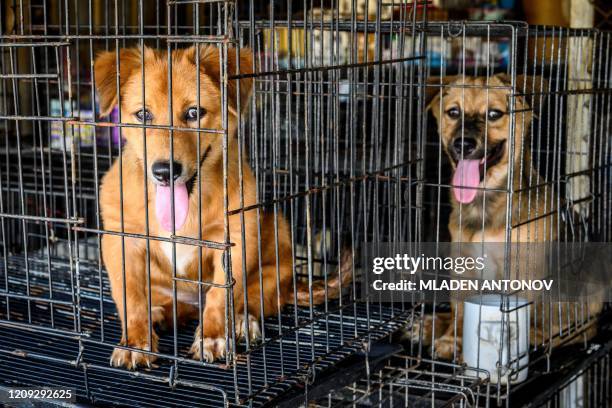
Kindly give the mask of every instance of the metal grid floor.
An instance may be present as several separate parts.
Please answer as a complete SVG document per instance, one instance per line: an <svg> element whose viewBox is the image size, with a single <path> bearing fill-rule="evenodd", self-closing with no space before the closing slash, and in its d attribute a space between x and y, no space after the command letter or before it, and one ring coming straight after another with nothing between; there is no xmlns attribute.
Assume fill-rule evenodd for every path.
<svg viewBox="0 0 612 408"><path fill-rule="evenodd" d="M400 353L387 361L381 369L376 371L369 377L362 378L352 384L330 393L325 397L312 402L312 407L327 408L344 406L361 407L393 407L397 406L410 407L479 407L488 405L490 392L488 381L477 377L465 374L465 366L417 358Z"/></svg>
<svg viewBox="0 0 612 408"><path fill-rule="evenodd" d="M169 360L159 359L155 368L133 372L111 368L108 362L113 346L120 338L120 327L110 295L108 282L103 271L101 283L97 262L83 261L79 265L80 305L80 318L76 317L72 303L76 274L62 258L49 258L29 255L28 260L29 294L38 298L48 298L51 287L53 299L65 301L66 305L53 304L52 311L48 302L0 296L0 383L7 384L62 386L75 388L80 399L103 405L158 406L191 405L217 407L223 404L260 406L278 397L293 387L352 355L361 348L353 339L366 335L369 325L371 341L383 338L406 323L412 312L381 305L352 304L295 329L294 311L288 307L280 318L283 336L278 339L279 321L277 316L266 320L265 328L267 345L239 358L236 371L221 364L215 367L197 365L187 361L177 363L178 370ZM9 293L27 294L25 259L22 255L7 258L8 276L2 259L0 263L0 282L9 281ZM187 356L196 324L178 330L178 356ZM160 336L160 352L172 354L174 343L172 333ZM299 322L308 319L308 311L298 309ZM100 330L100 318L104 316L104 338ZM234 375L237 379L239 395L235 394ZM100 287L103 294L103 303L99 300ZM51 264L51 284L47 271ZM80 331L74 325L80 322Z"/></svg>

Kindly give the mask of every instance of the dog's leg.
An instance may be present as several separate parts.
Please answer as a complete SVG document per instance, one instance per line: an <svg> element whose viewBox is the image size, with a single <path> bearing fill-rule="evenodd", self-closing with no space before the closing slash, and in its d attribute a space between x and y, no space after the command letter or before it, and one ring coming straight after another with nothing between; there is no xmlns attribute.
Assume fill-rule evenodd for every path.
<svg viewBox="0 0 612 408"><path fill-rule="evenodd" d="M291 286L292 270L290 263L280 262L278 271L275 265L263 265L261 279L264 288L260 290L260 281L259 272L255 271L248 277L247 288L248 311L245 318L244 296L241 263L241 259L232 255L233 275L236 282L234 289L234 311L236 341L244 338L248 334L250 341L257 341L261 336L261 305L263 305L263 316L277 315L280 309L287 301L288 293ZM202 359L211 362L218 358L223 357L226 350L225 327L226 320L225 313L226 288L211 288L207 294L203 320L203 327L198 327L191 350L194 359ZM220 284L225 283L225 276L220 261L215 264L214 281ZM277 280L279 280L280 296L277 290ZM231 323L228 316L228 328Z"/></svg>
<svg viewBox="0 0 612 408"><path fill-rule="evenodd" d="M437 357L447 360L460 360L461 356L463 320L463 304L460 302L451 301L451 312L449 324L444 334L434 342L434 349Z"/></svg>
<svg viewBox="0 0 612 408"><path fill-rule="evenodd" d="M429 347L437 339L446 333L447 328L451 321L451 314L447 312L445 313L436 312L435 316L432 314L425 314L414 322L410 327L406 329L402 335L402 340L421 344L425 347Z"/></svg>
<svg viewBox="0 0 612 408"><path fill-rule="evenodd" d="M190 352L193 358L197 360L201 358L207 362L211 362L225 355L226 349L225 325L226 321L225 309L226 297L226 288L213 287L208 292L206 298L206 305L203 313L202 322L203 324L197 328L194 336L194 341L191 347ZM221 282L214 281L217 283L223 284L224 280Z"/></svg>
<svg viewBox="0 0 612 408"><path fill-rule="evenodd" d="M247 321L243 312L236 316L236 334L239 339L246 337L248 323L248 334L251 341L255 341L261 337L261 321L262 311L264 317L279 314L281 309L287 302L290 295L289 290L292 286L292 269L289 263L281 261L277 270L276 265L267 265L262 266L261 279L264 288L260 290L259 277L259 273L253 273L249 278L247 291L248 309ZM279 281L278 288L280 292L277 289L277 281Z"/></svg>
<svg viewBox="0 0 612 408"><path fill-rule="evenodd" d="M198 326L195 333L194 340L190 350L193 358L198 360L201 358L209 363L217 359L225 356L227 346L226 335L226 322L229 329L234 322L230 321L231 316L226 316L227 288L219 287L211 287L206 296L206 302L202 318L202 326ZM239 251L232 251L232 276L235 282L233 287L234 311L234 317L243 314L243 298L242 265ZM213 282L218 285L226 285L226 275L222 263L222 256L217 256L213 263Z"/></svg>
<svg viewBox="0 0 612 408"><path fill-rule="evenodd" d="M145 288L145 254L137 240L125 238L125 257L122 257L122 249L121 238L117 236L105 235L102 239L102 251L105 263L110 279L112 296L117 308L122 330L121 346L150 351L157 352L158 337L152 327L150 335L151 343L149 339L148 303ZM133 369L139 366L149 366L157 357L145 353L119 348L115 348L111 356L110 362L112 366ZM122 262L125 258L125 282Z"/></svg>
<svg viewBox="0 0 612 408"><path fill-rule="evenodd" d="M259 282L259 276L252 274L256 276L251 276L247 286L247 297L248 305L235 315L236 322L235 326L237 339L244 339L248 336L251 341L257 341L261 336L261 326L260 322L261 316L260 302L262 294ZM268 269L273 269L264 267L262 272L263 290L264 300L268 297L274 297L276 300L276 289L274 280L270 281L266 279L269 274ZM270 308L266 302L264 305L264 315L270 314ZM246 316L244 310L248 310Z"/></svg>

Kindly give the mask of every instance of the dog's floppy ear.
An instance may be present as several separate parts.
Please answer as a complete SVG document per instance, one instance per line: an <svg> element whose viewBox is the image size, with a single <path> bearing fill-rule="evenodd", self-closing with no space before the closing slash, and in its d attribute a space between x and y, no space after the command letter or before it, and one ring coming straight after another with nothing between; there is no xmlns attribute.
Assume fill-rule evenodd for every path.
<svg viewBox="0 0 612 408"><path fill-rule="evenodd" d="M432 110L432 112L435 112L434 107L439 104L440 96L444 90L443 86L449 84L455 80L458 76L453 75L451 76L443 76L445 77L433 76L429 77L427 80L425 95L426 100L425 101L426 110Z"/></svg>
<svg viewBox="0 0 612 408"><path fill-rule="evenodd" d="M515 83L515 93L520 95L519 97L532 107L534 115L538 115L541 111L540 101L544 99L540 97L549 91L549 83L544 77L537 75L525 75L521 74L516 76ZM504 73L500 73L495 75L501 82L509 86L511 85L511 77Z"/></svg>
<svg viewBox="0 0 612 408"><path fill-rule="evenodd" d="M528 95L544 93L548 91L548 81L541 76L537 75L528 75L520 74L516 75L516 79L515 88L517 89L517 93L524 94ZM511 85L511 77L504 73L501 73L494 75L499 79L506 85Z"/></svg>
<svg viewBox="0 0 612 408"><path fill-rule="evenodd" d="M247 76L237 79L229 79L227 87L228 109L233 115L238 116L238 103L242 113L246 110L251 92L253 87L253 77L248 75L253 75L253 56L252 51L248 48L241 48L238 55L237 48L228 48L227 53L227 73L228 77L236 75L243 75ZM219 86L221 86L220 48L210 45L200 47L200 70L207 75ZM188 56L195 64L196 52L195 47L191 47L186 51Z"/></svg>
<svg viewBox="0 0 612 408"><path fill-rule="evenodd" d="M118 99L117 92L117 75L119 75L119 93L130 77L141 65L141 51L137 48L119 49L119 73L117 70L117 53L115 50L111 51L102 51L96 58L94 64L95 80L100 102L101 116L107 116L112 110L117 103Z"/></svg>

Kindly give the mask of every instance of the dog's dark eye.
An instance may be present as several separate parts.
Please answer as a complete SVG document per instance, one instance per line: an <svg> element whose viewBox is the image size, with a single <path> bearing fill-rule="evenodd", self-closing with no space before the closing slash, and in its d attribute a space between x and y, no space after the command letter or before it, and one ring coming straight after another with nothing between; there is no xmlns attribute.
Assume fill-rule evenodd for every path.
<svg viewBox="0 0 612 408"><path fill-rule="evenodd" d="M461 114L460 110L457 108L455 107L450 109L446 112L449 117L455 119L459 118Z"/></svg>
<svg viewBox="0 0 612 408"><path fill-rule="evenodd" d="M502 117L504 113L498 110L492 109L493 110L489 110L487 114L489 122L490 121L495 121Z"/></svg>
<svg viewBox="0 0 612 408"><path fill-rule="evenodd" d="M152 121L153 117L151 113L148 109L143 109L134 113L134 115L139 122L148 122Z"/></svg>
<svg viewBox="0 0 612 408"><path fill-rule="evenodd" d="M200 119L205 115L206 111L204 108L200 107L191 107L186 111L185 116L185 120L190 121L197 121L198 119L198 114L199 112L199 117Z"/></svg>

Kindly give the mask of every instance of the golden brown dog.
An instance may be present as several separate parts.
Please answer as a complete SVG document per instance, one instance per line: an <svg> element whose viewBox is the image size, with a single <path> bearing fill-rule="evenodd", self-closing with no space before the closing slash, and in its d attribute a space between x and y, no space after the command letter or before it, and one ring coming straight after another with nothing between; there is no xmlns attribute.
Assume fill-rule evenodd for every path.
<svg viewBox="0 0 612 408"><path fill-rule="evenodd" d="M555 191L544 182L532 166L529 134L534 112L522 96L514 97L514 121L510 109L511 81L504 75L495 75L487 79L483 77L447 77L442 90L436 94L428 106L436 120L444 151L449 157L453 171L451 194L452 210L449 225L452 242L487 242L539 242L556 241L558 216L547 216L558 206ZM451 316L441 314L434 322L431 316L425 318L422 335L424 340L435 338L434 348L437 356L447 359L460 358L463 320L463 308L461 302L451 302ZM531 344L559 344L559 328L568 325L567 321L559 321L559 315L568 316L567 304L563 305L564 313L558 313L557 304L548 303L530 309L540 315L531 317L532 329ZM535 90L539 95L547 86L540 78L519 76L516 80L517 89L525 89L528 94ZM523 274L519 279L539 279L538 272L546 270L526 263L519 266ZM512 191L511 214L507 217L508 186ZM591 313L598 313L601 304L590 305ZM508 184L509 167L514 169L512 179ZM507 225L513 226L507 236ZM578 321L578 315L569 321ZM431 82L438 85L439 78ZM513 133L513 144L509 139ZM456 317L456 326L452 321Z"/></svg>
<svg viewBox="0 0 612 408"><path fill-rule="evenodd" d="M116 160L102 181L100 196L101 211L105 230L169 238L175 229L176 235L224 243L224 198L230 210L256 205L256 183L245 153L241 164L235 134L238 124L238 109L245 110L254 81L248 78L237 80L228 80L227 198L224 195L223 138L221 134L184 130L188 128L222 129L221 79L218 47L207 46L199 48L200 72L196 69L196 47L172 51L171 116L169 112L169 67L167 54L153 49L119 49L119 73L115 50L101 53L95 60L95 78L103 115L111 111L120 97L121 122L137 125L123 128L123 135L126 141L120 161ZM212 361L224 355L226 348L226 323L232 324L226 314L226 288L198 284L198 260L201 259L201 281L223 286L226 282L221 250L202 247L200 259L198 247L150 239L150 278L148 277L146 239L106 234L102 239L102 251L123 331L120 345L155 352L159 341L154 327L173 323L173 262L176 266L177 322L183 322L198 318L198 289L201 285L207 291L202 319L203 327L197 328L191 352L194 358ZM275 222L270 214L260 217L260 236L256 211L244 211L242 221L239 214L229 216L232 273L234 278L233 296L236 336L242 338L248 331L253 340L260 335L261 301L264 316L275 314L293 299L291 242L287 223L280 215ZM152 363L156 356L117 347L112 354L111 365L131 368ZM252 53L243 48L239 53L240 73L252 73ZM228 74L237 73L235 48L228 51ZM298 304L308 304L309 299L302 286L298 290ZM172 157L170 151L170 124L183 130L174 130ZM248 293L248 322L244 319L244 291ZM149 334L149 301L153 330ZM160 126L143 131L141 124ZM320 290L312 302L317 303L322 300ZM242 188L239 183L240 164L242 168ZM196 86L199 75L199 107ZM258 238L263 242L258 254ZM148 210L149 225L144 221ZM150 300L148 289L149 280L151 288ZM117 79L120 90L117 96Z"/></svg>

